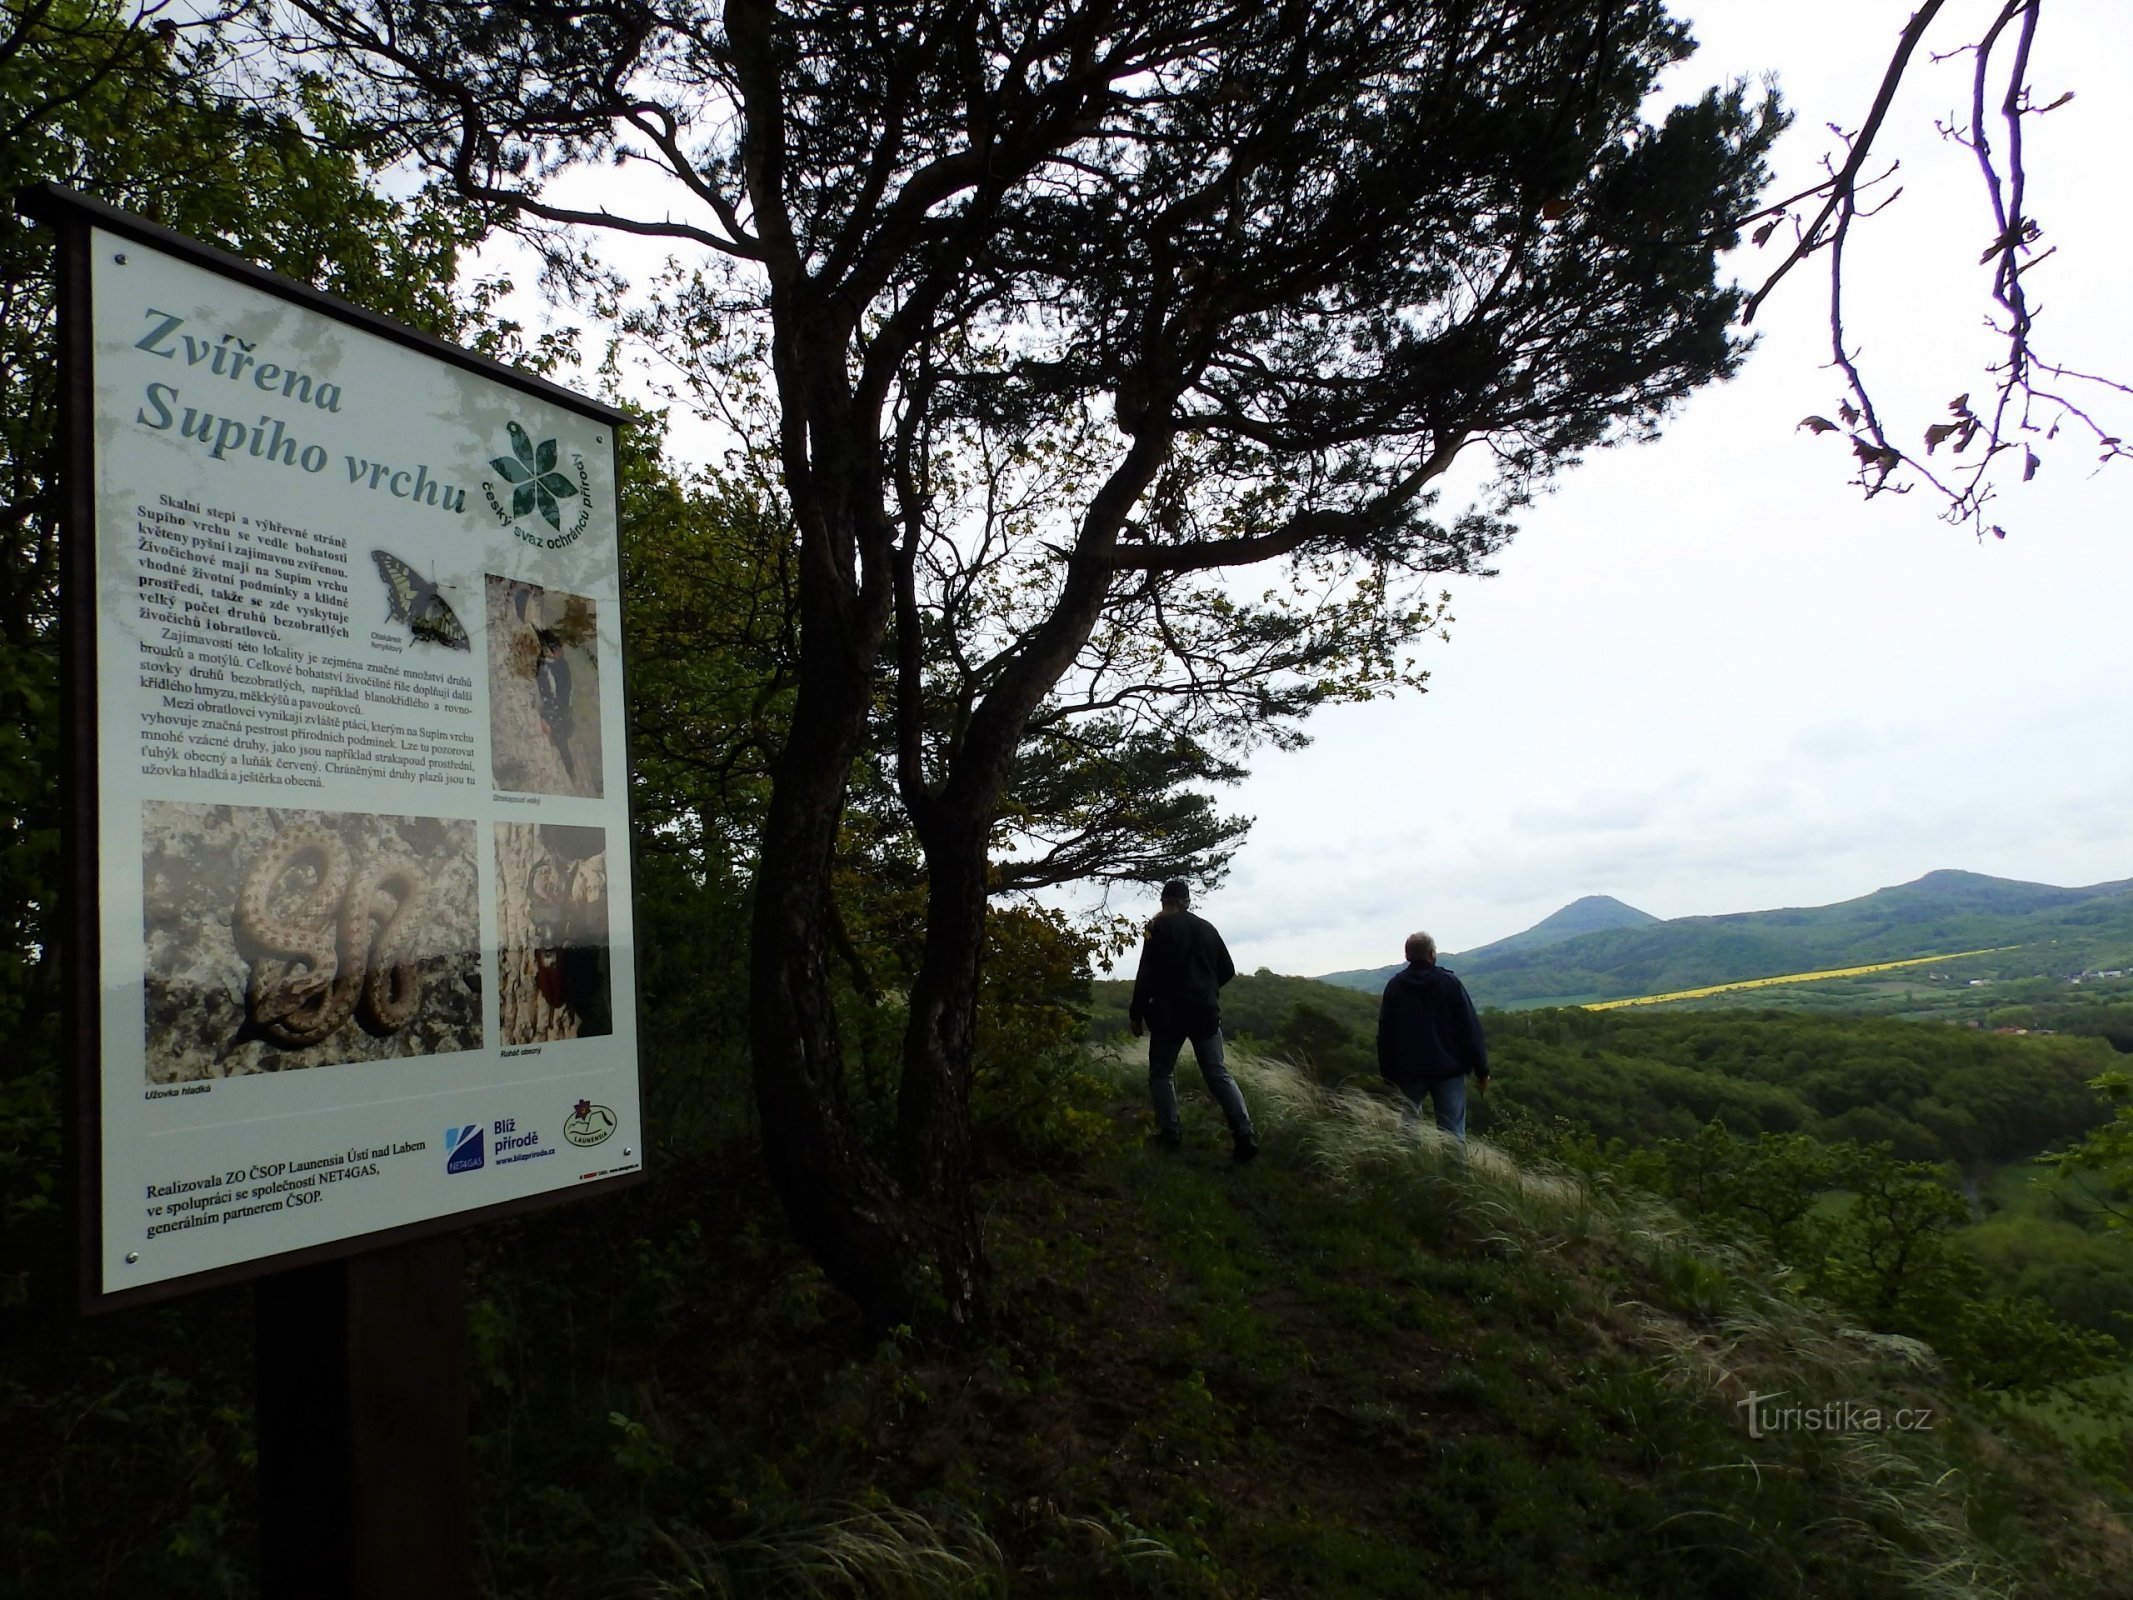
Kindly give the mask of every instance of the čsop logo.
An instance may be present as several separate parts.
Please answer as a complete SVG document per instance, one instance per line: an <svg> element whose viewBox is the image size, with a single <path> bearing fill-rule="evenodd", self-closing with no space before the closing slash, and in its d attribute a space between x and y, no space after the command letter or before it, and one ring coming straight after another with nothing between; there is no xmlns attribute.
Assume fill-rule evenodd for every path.
<svg viewBox="0 0 2133 1600"><path fill-rule="evenodd" d="M512 453L492 458L491 464L510 488L509 505L499 499L495 483L484 479L482 492L501 525L510 526L518 538L538 548L557 549L575 542L590 522L592 501L588 470L583 455L572 452L569 473L559 469L559 441L550 438L536 445L518 421L506 425ZM521 523L532 518L530 527Z"/></svg>
<svg viewBox="0 0 2133 1600"><path fill-rule="evenodd" d="M610 1108L580 1099L562 1130L564 1139L575 1146L586 1147L602 1144L615 1132L618 1124L616 1115Z"/></svg>

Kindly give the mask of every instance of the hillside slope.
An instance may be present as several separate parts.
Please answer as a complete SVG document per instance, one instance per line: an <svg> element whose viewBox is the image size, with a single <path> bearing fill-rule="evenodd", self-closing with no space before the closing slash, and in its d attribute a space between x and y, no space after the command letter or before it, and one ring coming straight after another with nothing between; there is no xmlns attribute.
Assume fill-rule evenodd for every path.
<svg viewBox="0 0 2133 1600"><path fill-rule="evenodd" d="M674 1542L636 1545L633 1593L991 1595L1050 1600L1142 1595L1313 1600L1710 1600L1985 1600L2114 1600L2133 1588L2126 1524L2045 1438L2022 1436L1779 1290L1761 1268L1702 1241L1666 1210L1482 1157L1466 1183L1402 1141L1394 1113L1373 1096L1326 1094L1239 1053L1268 1150L1252 1168L1235 1168L1195 1093L1182 1155L1144 1151L1137 1066L1116 1066L1102 1139L1078 1162L1000 1174L985 1196L1001 1317L978 1350L839 1345L837 1305L810 1289L812 1274L756 1239L742 1242L724 1295L676 1298L662 1348L620 1384L623 1404L586 1389L601 1369L525 1308L513 1369L534 1392L495 1393L487 1426L507 1405L525 1458L576 1462L581 1494L634 1507L602 1532L616 1554L643 1520ZM1750 1436L1740 1401L1780 1393L1932 1414L1925 1430ZM497 1551L496 1587L520 1600L579 1593L533 1542L557 1536L554 1493L488 1512L529 1544ZM642 1422L645 1442L619 1472L579 1446L559 1414L596 1418L611 1406ZM815 1592L796 1585L792 1567L834 1555L864 1575ZM730 1242L716 1232L686 1256L719 1257Z"/></svg>
<svg viewBox="0 0 2133 1600"><path fill-rule="evenodd" d="M1222 1023L1227 1036L1273 1040L1302 1006L1331 1017L1347 1033L1368 1038L1375 1028L1378 991L1366 993L1312 979L1261 972L1239 975L1221 990ZM1105 979L1092 983L1090 1001L1090 1037L1100 1042L1126 1033L1132 986L1130 979Z"/></svg>
<svg viewBox="0 0 2133 1600"><path fill-rule="evenodd" d="M2133 1587L2123 1474L2089 1476L2049 1434L1978 1402L1785 1289L1760 1260L1710 1243L1655 1200L1477 1149L1464 1176L1409 1140L1381 1095L1323 1090L1240 1049L1235 1060L1266 1144L1258 1163L1237 1168L1198 1089L1187 1090L1185 1150L1148 1151L1139 1063L1124 1054L1051 1075L981 1186L995 1316L962 1347L920 1345L906 1328L870 1339L777 1222L762 1164L744 1147L664 1150L646 1185L605 1202L513 1217L468 1235L468 1346L478 1594L520 1600L897 1597L901 1600L1248 1600L2121 1600ZM255 1535L248 1293L237 1287L72 1331L64 1341L0 1340L0 1386L12 1422L0 1444L0 1520L15 1533L0 1592L56 1600L244 1600ZM1781 1394L1802 1406L1925 1419L1905 1429L1747 1425ZM128 1364L127 1337L151 1340L158 1365ZM93 1408L50 1403L77 1389L102 1397Z"/></svg>
<svg viewBox="0 0 2133 1600"><path fill-rule="evenodd" d="M2085 966L2133 963L2133 887L2122 881L2075 890L1939 871L1915 881L1834 905L1670 920L1645 928L1590 934L1535 950L1517 950L1478 960L1460 958L1459 969L1480 1002L1497 1005L1661 993L1742 979L1971 950L1999 950L2001 954L1967 970L1967 975L1998 976L2080 972Z"/></svg>
<svg viewBox="0 0 2133 1600"><path fill-rule="evenodd" d="M1662 919L1607 895L1591 895L1575 900L1528 929L1487 945L1461 953L1461 959L1468 962L1554 945L1585 934L1657 925Z"/></svg>

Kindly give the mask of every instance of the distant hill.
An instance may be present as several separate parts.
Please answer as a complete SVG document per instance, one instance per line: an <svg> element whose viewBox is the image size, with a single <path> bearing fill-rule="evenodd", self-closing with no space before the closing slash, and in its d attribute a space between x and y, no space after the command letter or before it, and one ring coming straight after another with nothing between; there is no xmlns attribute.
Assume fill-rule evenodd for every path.
<svg viewBox="0 0 2133 1600"><path fill-rule="evenodd" d="M1447 965L1458 964L1461 971L1477 958L1550 945L1593 932L1657 924L1661 919L1607 895L1582 896L1531 927L1485 946L1444 958ZM1395 962L1379 968L1355 969L1323 975L1315 981L1377 994L1386 982L1405 963Z"/></svg>
<svg viewBox="0 0 2133 1600"><path fill-rule="evenodd" d="M2068 974L2095 966L2133 967L2133 879L2072 888L2008 880L1955 870L1938 870L1918 879L1833 905L1661 920L1601 896L1578 901L1521 934L1445 958L1483 1005L1512 1006L1634 997L1747 979L1969 950L2015 947L1991 972ZM1329 975L1322 981L1350 988L1376 990L1397 966ZM1621 918L1591 931L1574 931L1574 915Z"/></svg>
<svg viewBox="0 0 2133 1600"><path fill-rule="evenodd" d="M2013 947L1989 973L2078 972L2085 967L2133 963L2133 880L2076 888L2025 883L1958 871L1936 871L1917 880L1837 904L1681 919L1578 936L1539 947L1472 953L1453 962L1480 1004L1508 1005L1583 1001L1662 993L1753 978L1955 952Z"/></svg>
<svg viewBox="0 0 2133 1600"><path fill-rule="evenodd" d="M1591 933L1655 925L1663 920L1608 895L1585 896L1554 912L1529 929L1484 946L1460 953L1460 959L1468 964L1512 952L1540 948Z"/></svg>

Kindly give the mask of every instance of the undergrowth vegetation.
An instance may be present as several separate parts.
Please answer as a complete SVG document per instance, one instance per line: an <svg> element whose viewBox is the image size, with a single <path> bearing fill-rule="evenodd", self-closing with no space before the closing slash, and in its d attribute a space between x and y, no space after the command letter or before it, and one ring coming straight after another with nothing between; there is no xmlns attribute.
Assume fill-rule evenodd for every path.
<svg viewBox="0 0 2133 1600"><path fill-rule="evenodd" d="M1190 1096L1182 1153L1146 1149L1139 1063L1110 1055L1053 1065L1075 1092L1003 1099L1023 1125L985 1190L998 1313L974 1348L930 1349L903 1332L875 1342L786 1238L742 1143L672 1153L656 1182L617 1200L513 1220L473 1235L471 1354L481 1588L506 1597L973 1596L1681 1597L2120 1596L2133 1584L2124 1434L2104 1425L2082 1456L1922 1351L1814 1298L1750 1235L1716 1236L1663 1196L1602 1163L1583 1170L1476 1140L1467 1159L1377 1093L1237 1052L1266 1153L1236 1168L1212 1108ZM0 1591L37 1596L250 1594L245 1294L225 1290L6 1355L12 1430L1 1495L12 1539Z"/></svg>

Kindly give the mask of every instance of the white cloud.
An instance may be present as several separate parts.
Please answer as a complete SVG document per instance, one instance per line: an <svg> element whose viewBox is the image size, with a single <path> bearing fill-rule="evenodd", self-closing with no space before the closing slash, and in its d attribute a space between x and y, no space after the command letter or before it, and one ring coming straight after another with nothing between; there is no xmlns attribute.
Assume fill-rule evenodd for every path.
<svg viewBox="0 0 2133 1600"><path fill-rule="evenodd" d="M2133 568L2123 506L2133 480L2124 466L2093 476L2079 450L2050 450L2035 483L2009 491L2000 508L2009 538L1981 542L1938 521L1923 493L1862 504L1837 442L1796 431L1799 417L1833 407L1822 290L1803 274L1757 319L1765 342L1736 382L1695 397L1659 444L1598 455L1531 510L1496 579L1459 587L1452 643L1434 650L1431 694L1326 714L1308 751L1264 757L1232 804L1261 818L1227 886L1208 905L1244 965L1303 973L1387 963L1418 920L1455 951L1517 931L1581 894L1609 893L1662 917L1829 903L1947 866L2069 885L2133 877L2133 634L2123 619ZM1930 135L1931 116L1968 96L1959 62L1902 99L1904 200L1855 234L1854 330L1892 408L1924 426L1958 390L1983 387L1974 166ZM2120 265L2133 251L2118 154L2133 143L2133 108L2109 92L2133 72L2133 11L2092 1L2046 19L2037 82L2082 93L2032 130L2032 203L2063 252L2032 280L2045 299L2044 340L2091 370L2133 374L2133 333L2122 316ZM1779 179L1812 168L1823 122L1858 123L1897 23L1863 33L1853 1L1689 7L1705 52L1684 68L1683 88L1774 66L1798 114Z"/></svg>

